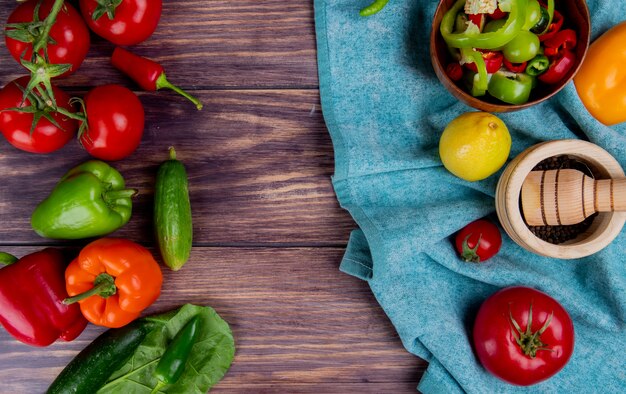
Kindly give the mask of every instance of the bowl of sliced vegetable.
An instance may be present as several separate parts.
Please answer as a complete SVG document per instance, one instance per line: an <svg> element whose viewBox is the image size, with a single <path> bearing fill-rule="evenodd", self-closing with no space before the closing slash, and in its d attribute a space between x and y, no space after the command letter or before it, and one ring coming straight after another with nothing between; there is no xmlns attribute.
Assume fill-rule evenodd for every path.
<svg viewBox="0 0 626 394"><path fill-rule="evenodd" d="M573 78L583 62L590 40L590 16L585 0L549 0L545 3L537 0L441 0L435 13L430 40L431 59L435 72L442 83L456 98L477 109L489 112L505 112L518 110L535 105L555 95Z"/></svg>

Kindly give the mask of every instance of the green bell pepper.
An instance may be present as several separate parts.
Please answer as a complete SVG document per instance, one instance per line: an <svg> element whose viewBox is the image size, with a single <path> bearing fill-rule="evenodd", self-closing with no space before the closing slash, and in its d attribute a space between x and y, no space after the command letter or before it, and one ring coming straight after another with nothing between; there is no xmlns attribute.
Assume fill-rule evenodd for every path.
<svg viewBox="0 0 626 394"><path fill-rule="evenodd" d="M458 0L443 16L440 26L440 32L448 46L456 48L468 48L493 49L501 47L510 41L520 32L526 21L526 11L529 0L508 0L505 2L501 2L500 8L502 9L502 3L506 3L506 8L509 15L504 25L499 30L492 32L481 33L478 28L469 28L461 33L455 33L454 31L457 14L461 11L465 4L465 0Z"/></svg>
<svg viewBox="0 0 626 394"><path fill-rule="evenodd" d="M134 189L126 189L124 179L118 171L102 161L92 160L73 168L64 175L48 197L38 205L32 215L31 224L36 233L46 238L63 239L79 239L100 236L114 231L126 224L131 217L132 207L131 197L138 192Z"/></svg>
<svg viewBox="0 0 626 394"><path fill-rule="evenodd" d="M460 48L463 63L475 63L477 68L478 73L474 74L468 83L471 94L475 97L484 95L486 92L488 87L489 77L487 72L486 65L481 52L468 48Z"/></svg>
<svg viewBox="0 0 626 394"><path fill-rule="evenodd" d="M535 78L524 73L515 73L501 70L493 74L489 82L488 91L490 95L504 102L515 105L527 103L534 83Z"/></svg>

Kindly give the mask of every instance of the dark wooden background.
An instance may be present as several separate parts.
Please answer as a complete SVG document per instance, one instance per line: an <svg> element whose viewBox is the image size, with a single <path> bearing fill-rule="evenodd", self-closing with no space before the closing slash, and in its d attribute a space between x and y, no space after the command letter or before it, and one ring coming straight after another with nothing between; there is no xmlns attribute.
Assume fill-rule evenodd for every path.
<svg viewBox="0 0 626 394"><path fill-rule="evenodd" d="M215 392L390 392L414 392L426 363L408 354L365 283L337 271L351 229L355 226L348 214L338 206L330 180L333 170L333 149L320 109L312 1L257 0L165 1L163 15L156 33L147 41L131 49L164 64L170 80L200 97L206 106L199 113L192 104L168 91L153 93L138 92L146 110L146 127L141 146L131 157L112 164L126 177L127 184L140 190L131 222L114 234L153 247L151 214L156 167L167 157L167 148L173 144L188 170L194 222L194 246L191 259L181 271L174 273L165 268L162 296L146 313L165 311L185 303L212 305L231 325L237 345L236 359L226 377L215 388ZM65 171L89 157L74 141L53 154L42 156L19 151L0 138L0 249L21 256L47 246L80 247L85 242L60 242L40 238L30 229L30 214ZM58 342L45 349L22 345L0 329L0 393L42 393L69 360L104 330L92 325L73 343ZM120 83L137 91L137 87L108 64L113 45L93 35L89 56L77 74L58 84L80 97L91 87L106 83ZM0 44L0 83L4 85L24 73ZM4 22L15 5L14 0L0 0L0 21ZM355 13L362 3L355 1Z"/></svg>

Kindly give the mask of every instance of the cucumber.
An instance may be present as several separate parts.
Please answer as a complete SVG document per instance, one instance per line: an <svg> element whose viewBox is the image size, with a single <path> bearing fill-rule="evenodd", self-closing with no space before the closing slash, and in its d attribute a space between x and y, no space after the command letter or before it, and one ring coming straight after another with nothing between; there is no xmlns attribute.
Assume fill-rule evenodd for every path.
<svg viewBox="0 0 626 394"><path fill-rule="evenodd" d="M63 394L67 393L82 394L92 394L98 391L106 382L112 374L126 363L146 337L158 324L143 320L137 320L119 329L110 329L102 334L78 354L62 371L47 390L47 394Z"/></svg>
<svg viewBox="0 0 626 394"><path fill-rule="evenodd" d="M168 267L175 271L179 270L189 258L192 245L193 232L191 210L189 197L187 173L183 164L176 159L176 152L171 146L169 152L170 158L159 167L156 179L154 209L154 223L157 243L164 262Z"/></svg>

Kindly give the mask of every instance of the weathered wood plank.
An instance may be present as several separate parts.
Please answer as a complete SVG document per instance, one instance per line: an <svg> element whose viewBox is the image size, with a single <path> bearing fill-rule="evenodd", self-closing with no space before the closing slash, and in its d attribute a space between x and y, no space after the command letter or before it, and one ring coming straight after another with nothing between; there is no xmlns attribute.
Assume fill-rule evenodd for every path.
<svg viewBox="0 0 626 394"><path fill-rule="evenodd" d="M286 244L345 244L354 225L348 214L339 208L330 180L333 170L333 149L320 112L318 91L313 90L256 90L252 91L203 91L198 94L206 106L201 112L183 99L169 92L142 93L141 98L146 108L146 126L142 143L137 151L128 158L112 164L126 177L128 185L139 189L140 195L136 198L135 211L130 223L116 234L143 242L151 242L153 183L158 165L167 158L167 147L175 145L179 158L188 168L196 244L256 244L263 243ZM51 243L35 235L30 226L30 214L69 168L90 158L74 140L60 151L44 156L18 151L0 137L0 176L2 183L0 190L0 243Z"/></svg>
<svg viewBox="0 0 626 394"><path fill-rule="evenodd" d="M164 269L164 285L161 297L148 312L163 312L187 302L213 306L232 327L237 345L235 362L222 383L216 387L217 392L342 392L413 392L425 364L405 351L387 319L376 303L366 283L338 272L337 266L343 251L339 248L213 248L197 247L193 249L191 259L181 271L174 272ZM47 348L32 348L15 341L4 331L0 332L0 379L3 383L1 392L22 393L43 391L67 362L104 329L91 326L76 341L69 343L58 342ZM6 250L19 256L34 251L37 247L11 247Z"/></svg>
<svg viewBox="0 0 626 394"><path fill-rule="evenodd" d="M170 80L185 88L196 89L223 87L318 87L312 1L250 0L173 1L164 0L161 20L155 33L147 41L131 48L137 53L162 63L165 67ZM65 86L91 86L104 83L125 83L129 81L109 64L114 45L92 34L92 47L80 70L70 78L59 83ZM25 74L12 59L4 45L0 45L0 76L4 76L6 81ZM15 0L0 0L0 22L3 26L15 5Z"/></svg>

